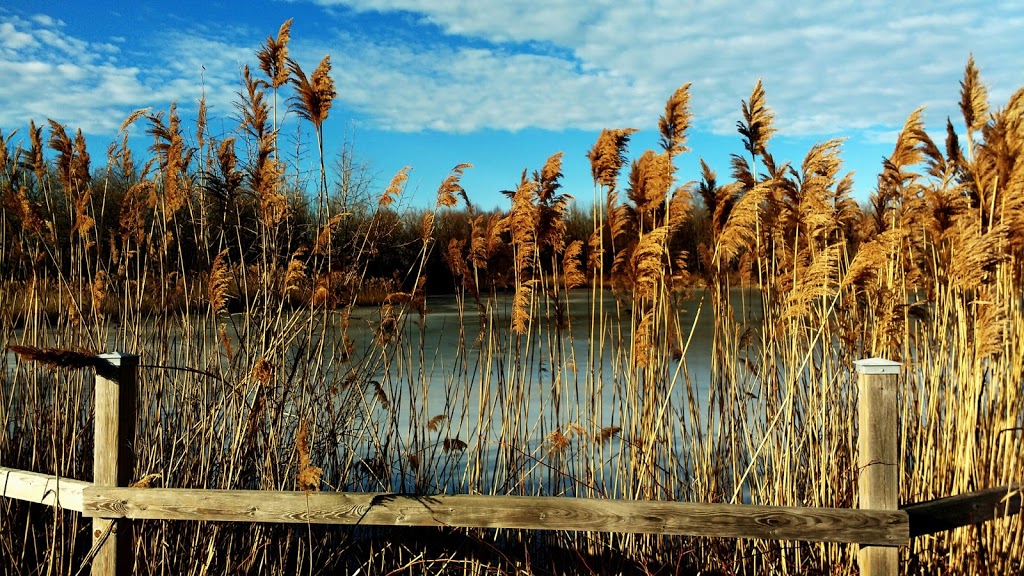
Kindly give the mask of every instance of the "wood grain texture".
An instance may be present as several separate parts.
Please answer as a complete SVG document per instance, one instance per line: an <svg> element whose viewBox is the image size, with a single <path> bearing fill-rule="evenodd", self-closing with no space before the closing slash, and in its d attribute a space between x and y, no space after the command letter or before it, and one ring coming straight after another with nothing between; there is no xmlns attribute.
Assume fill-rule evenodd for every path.
<svg viewBox="0 0 1024 576"><path fill-rule="evenodd" d="M470 527L647 533L735 538L822 541L898 546L909 543L909 525L905 511L877 511L825 508L784 507L544 497L454 495L425 496L365 493L312 493L294 492L113 488L95 486L84 490L83 515L148 519L377 525Z"/></svg>
<svg viewBox="0 0 1024 576"><path fill-rule="evenodd" d="M92 483L51 475L0 467L0 496L30 502L52 506L58 506L66 510L82 512L82 490Z"/></svg>
<svg viewBox="0 0 1024 576"><path fill-rule="evenodd" d="M989 489L907 505L903 508L909 515L911 536L920 536L980 523L1003 517L1021 513L1024 484L1017 483L996 488Z"/></svg>
<svg viewBox="0 0 1024 576"><path fill-rule="evenodd" d="M868 366L858 365L859 376L858 423L858 487L860 508L875 510L894 510L898 508L899 478L898 449L897 445L898 429L897 392L899 377L898 372L881 369L871 369L871 364L880 363L870 362ZM896 549L863 545L858 554L858 561L862 576L895 576L899 573L898 555Z"/></svg>
<svg viewBox="0 0 1024 576"><path fill-rule="evenodd" d="M96 367L95 388L94 484L104 486L128 486L132 481L135 463L134 452L132 446L135 440L138 396L137 385L138 356L119 353L99 355L107 364ZM92 576L127 576L133 573L134 551L132 529L128 526L112 525L112 521L105 518L94 518L92 524L93 545L101 544L92 562Z"/></svg>

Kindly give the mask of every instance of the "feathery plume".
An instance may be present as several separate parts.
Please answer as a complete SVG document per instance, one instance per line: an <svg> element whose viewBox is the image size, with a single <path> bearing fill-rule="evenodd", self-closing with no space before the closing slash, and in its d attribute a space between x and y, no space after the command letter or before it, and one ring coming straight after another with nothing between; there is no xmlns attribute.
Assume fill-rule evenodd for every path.
<svg viewBox="0 0 1024 576"><path fill-rule="evenodd" d="M102 367L108 365L107 361L91 353L82 352L56 348L39 348L30 346L8 345L7 349L13 352L23 359L38 362L52 368L73 368Z"/></svg>
<svg viewBox="0 0 1024 576"><path fill-rule="evenodd" d="M390 206L394 201L403 191L408 180L408 174L411 169L411 166L405 166L398 171L393 177L384 192L378 200L378 208Z"/></svg>
<svg viewBox="0 0 1024 576"><path fill-rule="evenodd" d="M92 285L91 291L92 303L92 309L93 313L102 316L104 307L109 292L108 277L106 272L101 269L96 272Z"/></svg>
<svg viewBox="0 0 1024 576"><path fill-rule="evenodd" d="M208 300L214 313L219 314L225 310L228 297L228 289L230 278L229 265L227 259L227 250L225 249L218 254L213 261L208 281Z"/></svg>
<svg viewBox="0 0 1024 576"><path fill-rule="evenodd" d="M644 314L634 333L632 348L633 361L638 366L642 368L648 366L651 360L651 352L653 336L654 322L654 310L644 313Z"/></svg>
<svg viewBox="0 0 1024 576"><path fill-rule="evenodd" d="M583 242L580 240L573 240L566 249L563 255L563 279L566 290L571 290L577 287L584 285L586 281L586 277L582 271L582 266L581 259L583 247Z"/></svg>
<svg viewBox="0 0 1024 576"><path fill-rule="evenodd" d="M267 76L273 89L277 89L288 81L290 71L288 65L288 50L287 45L290 39L290 29L294 19L290 18L281 25L276 38L268 36L261 48L257 53L261 68Z"/></svg>
<svg viewBox="0 0 1024 576"><path fill-rule="evenodd" d="M264 386L269 385L272 380L274 367L265 357L260 357L253 366L251 373L253 380Z"/></svg>
<svg viewBox="0 0 1024 576"><path fill-rule="evenodd" d="M443 452L460 452L465 451L468 447L467 443L457 438L444 438L442 445Z"/></svg>
<svg viewBox="0 0 1024 576"><path fill-rule="evenodd" d="M466 163L460 163L454 167L438 188L436 207L454 207L457 203L456 193L465 201L468 206L468 196L459 182L466 168L472 168L472 164Z"/></svg>
<svg viewBox="0 0 1024 576"><path fill-rule="evenodd" d="M516 287L516 291L513 300L512 323L512 331L521 336L527 332L528 322L531 316L530 311L534 285L536 281L530 281L521 283Z"/></svg>
<svg viewBox="0 0 1024 576"><path fill-rule="evenodd" d="M632 128L625 129L603 129L592 149L586 154L591 161L592 176L595 183L614 190L619 172L626 161L624 152L631 135L639 130Z"/></svg>
<svg viewBox="0 0 1024 576"><path fill-rule="evenodd" d="M315 129L319 134L332 106L333 100L337 95L334 82L330 75L331 68L330 55L326 55L309 78L297 63L289 57L288 62L293 77L292 82L295 87L295 94L291 99L291 107L298 115L313 124Z"/></svg>
<svg viewBox="0 0 1024 576"><path fill-rule="evenodd" d="M691 84L686 83L675 91L666 103L665 114L659 118L660 144L663 150L671 157L689 150L685 145L686 137L686 132L690 127L692 119L692 114L689 108L690 95L689 91Z"/></svg>
<svg viewBox="0 0 1024 576"><path fill-rule="evenodd" d="M551 455L560 455L570 444L570 439L559 428L547 435L545 442L549 445L548 454Z"/></svg>
<svg viewBox="0 0 1024 576"><path fill-rule="evenodd" d="M745 250L752 247L756 239L757 224L760 217L761 205L765 198L767 190L765 185L759 185L741 196L732 208L718 238L717 253L720 264L730 262Z"/></svg>
<svg viewBox="0 0 1024 576"><path fill-rule="evenodd" d="M966 65L963 79L960 83L961 92L960 108L968 131L976 131L981 129L988 120L988 97L987 88L981 80L979 71L971 54Z"/></svg>
<svg viewBox="0 0 1024 576"><path fill-rule="evenodd" d="M632 266L634 274L634 294L640 298L654 297L664 273L663 261L668 252L666 243L669 230L669 226L662 226L647 233L641 238L632 254Z"/></svg>
<svg viewBox="0 0 1024 576"><path fill-rule="evenodd" d="M668 153L658 154L648 149L636 160L632 164L629 180L628 196L635 206L638 217L645 230L652 228L655 224L653 218L654 212L663 207L673 180L671 159Z"/></svg>
<svg viewBox="0 0 1024 576"><path fill-rule="evenodd" d="M311 463L310 433L307 419L303 419L301 423L299 432L296 439L296 449L299 459L298 473L296 477L298 488L308 493L314 491L318 491L323 470Z"/></svg>
<svg viewBox="0 0 1024 576"><path fill-rule="evenodd" d="M29 163L36 177L39 184L42 185L45 179L46 171L46 165L44 159L44 148L42 138L42 126L36 126L33 120L30 120L29 134L30 140L30 149L29 153L30 157Z"/></svg>
<svg viewBox="0 0 1024 576"><path fill-rule="evenodd" d="M617 426L609 426L601 429L593 438L593 442L597 444L602 444L610 440L616 436L621 432L621 427Z"/></svg>
<svg viewBox="0 0 1024 576"><path fill-rule="evenodd" d="M760 79L756 82L749 101L742 101L742 112L744 120L737 122L737 127L744 140L744 147L754 156L763 156L766 151L766 145L775 130L773 126L774 114L767 106L764 88Z"/></svg>
<svg viewBox="0 0 1024 576"><path fill-rule="evenodd" d="M437 431L440 425L444 424L448 419L447 415L442 414L435 416L428 421L427 428L428 431Z"/></svg>
<svg viewBox="0 0 1024 576"><path fill-rule="evenodd" d="M134 111L124 120L120 126L118 133L122 133L126 131L128 127L139 119L148 115L152 108L153 107L145 107L147 108L138 109Z"/></svg>

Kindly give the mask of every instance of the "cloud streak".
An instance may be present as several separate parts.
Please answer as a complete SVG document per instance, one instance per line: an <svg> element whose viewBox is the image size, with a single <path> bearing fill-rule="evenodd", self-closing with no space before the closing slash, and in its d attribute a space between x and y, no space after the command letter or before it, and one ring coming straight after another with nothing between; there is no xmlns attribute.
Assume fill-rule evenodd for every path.
<svg viewBox="0 0 1024 576"><path fill-rule="evenodd" d="M666 99L680 84L691 82L696 129L721 134L733 134L741 100L746 99L758 78L762 78L782 136L828 136L856 132L880 134L898 127L912 110L924 104L933 125L957 113L958 83L969 52L974 52L997 107L1023 82L1012 55L1020 51L1016 31L1024 27L1024 8L1008 3L979 6L943 0L922 6L878 1L826 1L791 9L781 2L750 3L734 0L684 7L671 0L641 2L551 0L307 0L339 16L314 25L297 19L291 49L301 63L312 66L330 52L341 106L354 113L359 124L384 131L461 133L538 128L554 131L654 125ZM256 66L255 50L270 31L233 27L230 22L209 30L189 23L161 28L136 46L122 38L88 39L69 32L67 24L50 16L0 16L0 77L17 80L0 83L0 126L14 127L49 118L95 133L112 133L132 110L145 106L165 107L176 100L183 111L193 109L204 88L214 116L231 117L242 65ZM373 32L347 25L351 15L387 22Z"/></svg>
<svg viewBox="0 0 1024 576"><path fill-rule="evenodd" d="M186 33L170 31L153 40L162 50L153 51L149 46L130 47L133 53L125 53L117 43L85 40L67 32L65 22L43 15L28 18L8 17L0 18L0 78L10 79L0 84L0 100L6 103L0 110L0 126L10 129L26 125L31 118L38 123L51 119L89 133L111 136L134 109L150 106L165 107L177 100L184 109L194 109L205 88L215 106L228 113L237 86L238 60L251 58L252 50Z"/></svg>
<svg viewBox="0 0 1024 576"><path fill-rule="evenodd" d="M1009 3L987 7L946 1L915 5L869 0L865 2L831 1L790 9L785 3L728 1L686 7L668 0L638 3L602 2L536 2L497 0L317 0L320 5L343 6L358 13L411 14L416 21L440 29L445 37L432 45L402 46L368 52L366 39L350 38L355 54L350 70L367 78L377 95L389 86L416 86L423 112L399 108L386 94L378 106L361 88L351 92L352 103L387 127L400 130L427 128L468 131L481 128L514 129L521 126L591 129L600 126L650 125L660 111L661 102L679 85L692 80L697 125L720 134L733 131L740 103L762 77L783 135L827 135L879 125L899 125L917 106L928 105L933 116L955 115L959 75L972 50L997 98L1006 98L1021 80L1008 56L1019 51L1017 36L1024 9ZM458 48L466 39L485 42L478 51ZM358 64L370 55L373 68Z"/></svg>

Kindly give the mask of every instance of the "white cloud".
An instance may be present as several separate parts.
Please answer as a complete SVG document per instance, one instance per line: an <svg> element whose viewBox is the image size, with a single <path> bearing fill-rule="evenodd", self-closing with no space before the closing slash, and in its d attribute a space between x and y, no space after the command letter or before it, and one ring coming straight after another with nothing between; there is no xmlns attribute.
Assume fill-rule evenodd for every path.
<svg viewBox="0 0 1024 576"><path fill-rule="evenodd" d="M331 54L339 96L335 106L352 110L376 128L406 132L429 130L460 133L485 129L514 130L535 127L553 130L632 126L652 130L668 96L681 84L692 81L692 105L698 129L734 134L742 100L748 98L757 79L762 78L781 134L831 136L872 129L871 138L887 137L917 107L927 104L930 127L941 129L946 116L957 117L958 85L968 53L973 52L997 107L1024 81L1015 58L1024 46L1017 38L1024 27L1024 9L1013 2L991 7L942 0L925 4L892 3L887 0L830 0L791 8L788 3L727 0L687 6L674 0L640 2L557 0L307 0L325 6L343 6L367 16L378 13L416 23L414 31L354 30L345 19L312 23L297 20L290 49L303 66L314 66L326 52ZM232 117L242 64L256 65L254 51L272 30L238 28L230 21L208 29L188 22L147 35L143 46L117 36L96 40L75 36L61 20L41 15L28 17L0 16L0 78L17 78L16 82L0 82L0 126L9 129L48 117L95 133L112 134L131 110L149 105L161 109L176 100L183 111L194 108L205 86L211 116Z"/></svg>
<svg viewBox="0 0 1024 576"><path fill-rule="evenodd" d="M549 41L569 44L592 21L616 4L615 0L548 0L541 2L514 0L489 0L483 1L465 0L313 0L324 6L346 6L362 12L372 11L383 12L404 11L419 15L423 21L438 26L451 35L480 37L495 41Z"/></svg>
<svg viewBox="0 0 1024 576"><path fill-rule="evenodd" d="M424 53L405 48L366 44L355 38L333 54L332 60L340 98L347 106L364 114L385 129L400 131L434 130L448 132L468 132L484 128L512 130L535 127L559 130L567 126L597 128L631 115L634 121L642 117L627 108L632 102L634 95L623 89L622 80L607 72L580 73L571 62L545 55L505 53L501 50L474 48L446 48Z"/></svg>
<svg viewBox="0 0 1024 576"><path fill-rule="evenodd" d="M973 52L997 102L1022 83L1015 57L1024 46L1019 39L1024 7L1011 3L995 7L949 0L912 4L875 0L810 2L794 10L785 2L720 1L688 6L672 0L654 0L650 2L486 0L312 0L324 6L345 6L358 12L403 12L439 28L448 37L412 45L384 48L365 38L348 38L343 52L353 53L347 81L364 81L343 97L387 127L403 130L426 128L466 131L482 128L512 128L526 125L553 128L591 128L595 126L653 125L666 97L680 84L693 81L693 104L698 124L718 132L733 132L740 108L758 78L762 77L781 132L797 135L837 134L874 125L900 125L911 111L925 103L934 119L956 114L958 82L969 52ZM416 98L404 101L395 94L407 93L414 88ZM483 42L483 52L458 47L469 42L478 47Z"/></svg>
<svg viewBox="0 0 1024 576"><path fill-rule="evenodd" d="M28 20L15 17L0 17L0 78L17 80L0 82L0 126L10 131L34 119L38 124L49 118L90 134L112 137L124 119L135 109L152 106L162 109L176 100L183 111L194 109L205 84L210 104L226 115L230 114L239 75L238 59L254 60L251 49L183 32L166 32L153 40L159 51L150 46L132 46L130 54L121 54L122 49L110 42L89 41L67 33L61 21L45 16L34 16Z"/></svg>
<svg viewBox="0 0 1024 576"><path fill-rule="evenodd" d="M62 26L64 22L62 22L44 14L37 14L32 16L32 20L41 25L45 27L53 27Z"/></svg>
<svg viewBox="0 0 1024 576"><path fill-rule="evenodd" d="M13 22L0 22L0 40L4 49L11 50L18 50L36 45L35 39L29 34L20 31L14 26Z"/></svg>

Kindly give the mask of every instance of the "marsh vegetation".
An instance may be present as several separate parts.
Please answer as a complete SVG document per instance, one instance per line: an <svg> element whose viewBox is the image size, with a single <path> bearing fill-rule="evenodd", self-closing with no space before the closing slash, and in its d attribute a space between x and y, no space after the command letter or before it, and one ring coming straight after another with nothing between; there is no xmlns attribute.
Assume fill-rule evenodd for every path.
<svg viewBox="0 0 1024 576"><path fill-rule="evenodd" d="M429 209L402 205L407 169L378 191L345 153L333 183L321 142L335 93L327 57L309 75L287 55L288 23L257 54L259 70L244 70L233 133L213 133L201 102L197 124L185 127L176 110L142 110L128 118L98 169L82 136L54 122L0 135L0 192L2 196L0 330L7 345L99 352L115 349L141 354L137 473L167 487L547 495L839 507L857 507L855 360L879 355L903 362L900 401L901 503L1019 482L1024 474L1024 153L1024 89L993 109L973 60L967 63L960 96L964 130L947 123L944 143L929 136L921 110L911 112L866 207L857 206L841 165L842 140L824 141L790 163L770 154L774 119L760 82L740 107L738 149L725 180L703 163L701 174L678 174L673 162L688 150L689 84L672 93L658 126L662 147L629 156L630 129L603 130L590 152L594 196L572 199L560 189L561 154L523 175L504 212L480 212L459 182L468 165L455 166ZM857 573L852 546L570 532L300 527L171 522L137 522L137 574L267 573L559 573L564 572ZM91 374L24 362L7 353L0 371L0 465L91 479ZM0 564L13 574L75 574L90 547L89 524L77 515L0 499ZM915 540L901 558L913 573L1018 573L1024 561L1024 527L1019 516ZM286 108L313 128L314 173L282 147L277 125ZM132 129L153 137L144 160L127 146ZM695 325L709 326L698 361L693 358ZM443 329L427 329L446 305ZM447 305L427 296L447 292Z"/></svg>

